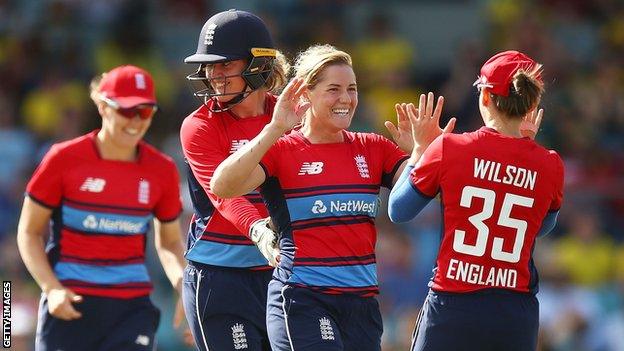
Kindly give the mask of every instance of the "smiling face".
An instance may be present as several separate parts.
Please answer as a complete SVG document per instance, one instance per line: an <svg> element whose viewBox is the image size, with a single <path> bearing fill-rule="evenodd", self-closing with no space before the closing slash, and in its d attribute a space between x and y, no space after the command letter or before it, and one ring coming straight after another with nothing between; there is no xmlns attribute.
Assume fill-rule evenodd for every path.
<svg viewBox="0 0 624 351"><path fill-rule="evenodd" d="M315 129L319 128L331 133L339 132L349 127L358 103L358 97L355 73L350 65L344 64L333 64L326 67L319 75L316 84L307 91L306 96L311 103L310 113L312 114L311 126Z"/></svg>
<svg viewBox="0 0 624 351"><path fill-rule="evenodd" d="M102 117L102 128L101 130L104 134L104 138L112 143L116 148L130 150L134 149L150 127L153 118L141 119L137 114L132 118L125 117L112 107L104 103L99 106Z"/></svg>
<svg viewBox="0 0 624 351"><path fill-rule="evenodd" d="M220 63L210 64L206 66L206 78L210 79L210 85L216 94L233 94L231 95L224 95L214 97L221 103L227 102L234 98L237 94L246 89L246 83L240 75L245 69L248 66L246 60L235 60Z"/></svg>

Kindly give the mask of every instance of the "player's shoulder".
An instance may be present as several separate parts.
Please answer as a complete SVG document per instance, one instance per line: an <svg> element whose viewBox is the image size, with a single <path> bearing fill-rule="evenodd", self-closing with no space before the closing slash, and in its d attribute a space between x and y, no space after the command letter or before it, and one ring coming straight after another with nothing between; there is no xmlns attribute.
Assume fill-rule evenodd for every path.
<svg viewBox="0 0 624 351"><path fill-rule="evenodd" d="M184 119L182 124L182 128L187 128L204 124L210 123L214 116L210 110L204 105L202 105L192 112Z"/></svg>
<svg viewBox="0 0 624 351"><path fill-rule="evenodd" d="M347 140L367 145L375 144L392 143L389 139L382 135L376 133L366 132L361 132L345 131L345 136Z"/></svg>
<svg viewBox="0 0 624 351"><path fill-rule="evenodd" d="M50 156L58 157L63 156L70 157L75 156L79 156L84 157L95 152L95 142L94 138L97 131L94 131L87 134L71 139L64 141L59 142L52 145L47 153Z"/></svg>
<svg viewBox="0 0 624 351"><path fill-rule="evenodd" d="M175 168L175 162L171 157L164 153L160 151L152 145L144 141L140 141L141 155L141 162L148 165L153 168L159 169L160 168L164 168L168 169Z"/></svg>
<svg viewBox="0 0 624 351"><path fill-rule="evenodd" d="M443 133L439 138L440 142L442 142L445 146L450 145L465 145L473 142L479 139L480 135L480 130L475 131L460 133Z"/></svg>
<svg viewBox="0 0 624 351"><path fill-rule="evenodd" d="M208 135L218 133L217 130L219 127L218 119L204 104L190 114L184 119L180 128L180 137L184 145L185 140L190 140L196 137L200 137L205 138L207 133Z"/></svg>

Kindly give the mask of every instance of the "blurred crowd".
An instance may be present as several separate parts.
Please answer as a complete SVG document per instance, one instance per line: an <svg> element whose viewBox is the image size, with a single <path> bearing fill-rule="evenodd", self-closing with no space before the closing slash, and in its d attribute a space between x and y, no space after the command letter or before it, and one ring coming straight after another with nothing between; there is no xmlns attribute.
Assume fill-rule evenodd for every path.
<svg viewBox="0 0 624 351"><path fill-rule="evenodd" d="M231 0L106 0L0 0L0 277L13 282L13 345L16 350L32 350L39 290L21 263L15 242L16 226L26 183L40 159L52 143L77 136L99 125L98 115L87 94L90 78L119 64L130 63L146 68L154 75L160 107L146 139L182 164L178 135L181 120L199 105L184 77L197 68L182 64L183 58L195 50L200 27L212 13L233 7L255 12L267 22L278 41L278 47L292 59L298 51L313 43L330 43L353 54L361 100L351 129L386 133L382 122L395 119L393 105L397 101L415 102L418 94L431 90L446 97L444 117L458 116L457 133L480 127L476 89L472 86L481 64L495 52L510 49L522 50L545 65L546 93L542 105L546 113L537 140L546 147L556 149L564 158L566 175L565 200L556 230L535 245L535 260L540 273L540 350L624 350L624 64L624 3L620 0L535 0L531 1L497 0L386 1L272 0L237 1ZM402 226L391 224L383 210L378 219L378 274L381 285L380 300L384 315L384 351L407 350L417 313L424 299L439 240L440 206L434 202L418 220ZM164 312L159 331L159 350L182 350L179 339L169 327L174 295L154 258L151 273L156 283L154 299Z"/></svg>

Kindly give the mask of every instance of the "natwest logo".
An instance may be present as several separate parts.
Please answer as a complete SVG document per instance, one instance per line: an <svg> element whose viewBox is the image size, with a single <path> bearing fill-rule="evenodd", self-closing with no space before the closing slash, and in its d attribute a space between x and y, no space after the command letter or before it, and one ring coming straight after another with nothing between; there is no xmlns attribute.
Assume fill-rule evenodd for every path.
<svg viewBox="0 0 624 351"><path fill-rule="evenodd" d="M306 174L311 175L320 174L323 170L324 163L322 162L303 162L303 163L299 171L298 175L304 175Z"/></svg>
<svg viewBox="0 0 624 351"><path fill-rule="evenodd" d="M361 213L368 213L372 215L376 215L377 207L377 202L375 201L368 202L361 200L354 200L342 201L339 200L335 201L331 201L330 206L330 211L333 212Z"/></svg>
<svg viewBox="0 0 624 351"><path fill-rule="evenodd" d="M314 214L321 214L326 212L327 210L327 208L321 200L316 200L311 210Z"/></svg>
<svg viewBox="0 0 624 351"><path fill-rule="evenodd" d="M378 208L378 204L377 201L351 200L346 201L334 200L330 201L328 208L322 200L316 200L311 208L311 212L315 214L325 214L329 208L330 213L355 214L367 214L372 216L376 216Z"/></svg>
<svg viewBox="0 0 624 351"><path fill-rule="evenodd" d="M144 223L125 220L117 220L105 218L97 218L93 215L88 215L82 222L84 228L94 231L115 232L122 232L134 234L143 232Z"/></svg>

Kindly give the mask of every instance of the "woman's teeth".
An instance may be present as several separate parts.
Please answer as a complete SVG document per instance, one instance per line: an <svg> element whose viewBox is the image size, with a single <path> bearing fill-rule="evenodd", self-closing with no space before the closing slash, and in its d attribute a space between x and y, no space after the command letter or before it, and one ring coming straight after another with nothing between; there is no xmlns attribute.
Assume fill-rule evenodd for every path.
<svg viewBox="0 0 624 351"><path fill-rule="evenodd" d="M332 113L343 116L347 116L349 112L349 109L332 109Z"/></svg>
<svg viewBox="0 0 624 351"><path fill-rule="evenodd" d="M125 128L124 131L129 134L133 135L137 135L139 133L139 129L133 128Z"/></svg>

